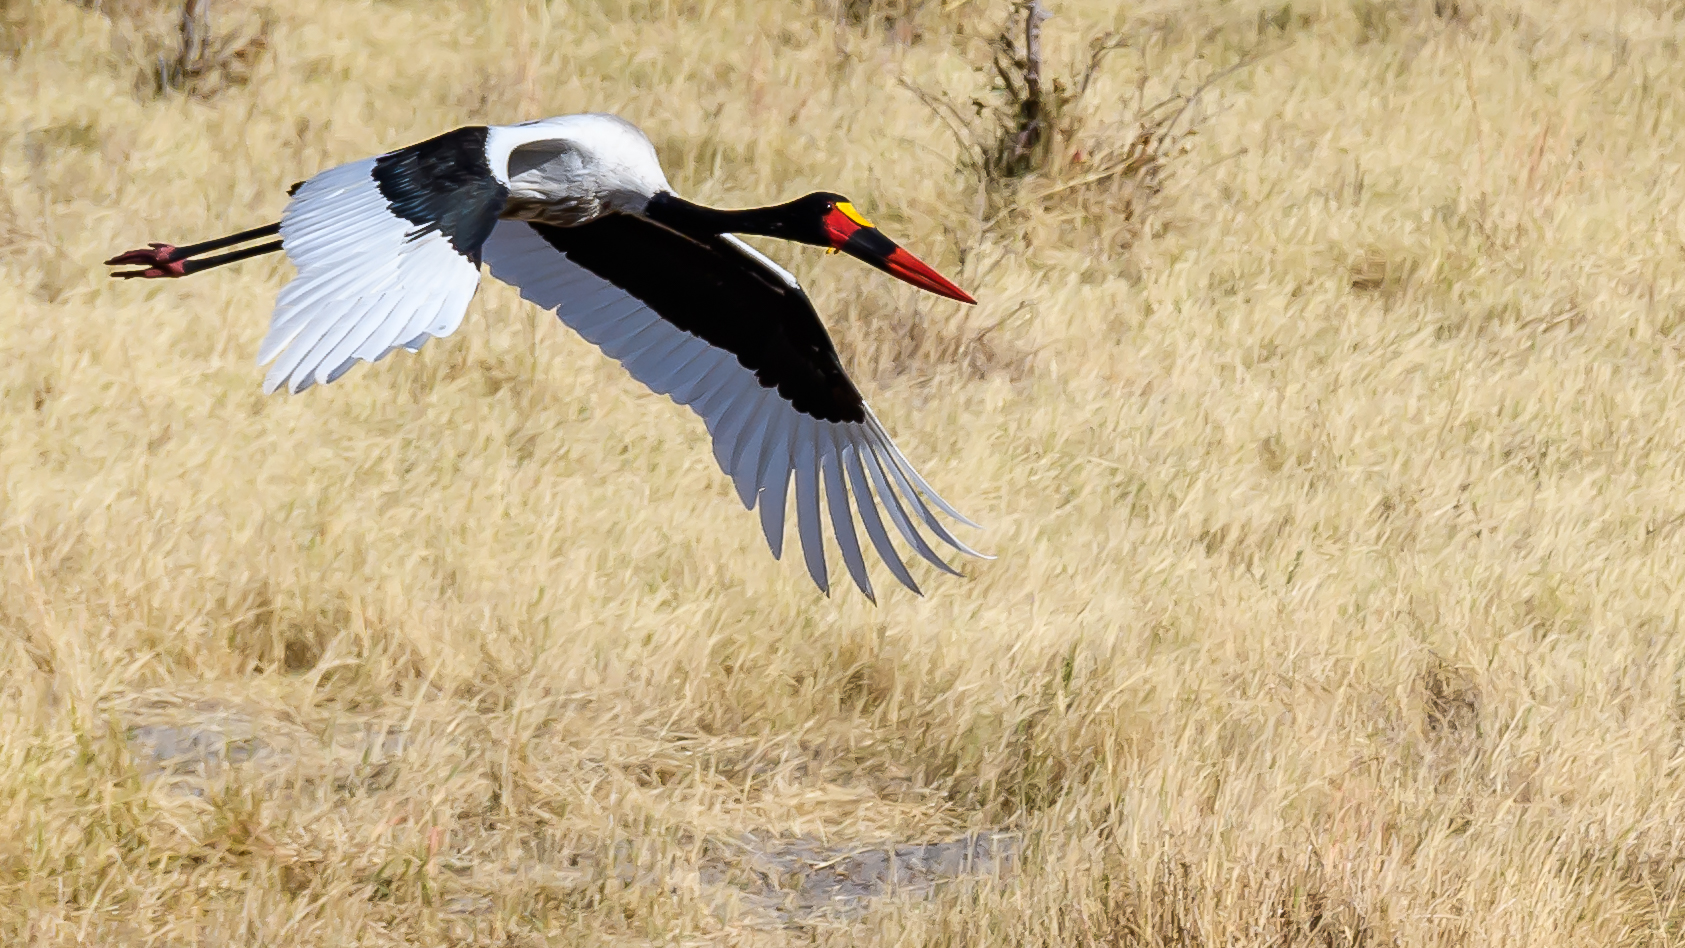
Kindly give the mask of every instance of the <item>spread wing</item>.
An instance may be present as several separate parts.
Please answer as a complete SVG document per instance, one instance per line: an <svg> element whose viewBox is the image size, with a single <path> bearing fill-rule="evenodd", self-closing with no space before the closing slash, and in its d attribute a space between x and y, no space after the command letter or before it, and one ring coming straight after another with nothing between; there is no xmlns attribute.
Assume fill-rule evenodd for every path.
<svg viewBox="0 0 1685 948"><path fill-rule="evenodd" d="M509 192L486 163L486 127L468 127L389 154L328 169L297 187L280 223L282 247L299 272L281 292L259 355L260 365L275 360L265 379L266 393L284 386L296 393L317 382L332 382L359 361L376 361L397 348L418 349L429 337L450 335L458 327L479 282L480 247L490 233Z"/></svg>
<svg viewBox="0 0 1685 948"><path fill-rule="evenodd" d="M787 499L793 477L797 527L808 572L821 590L830 591L823 539L826 519L850 575L867 597L874 597L850 507L891 573L915 593L919 587L891 541L884 517L919 556L946 572L956 573L934 550L918 525L958 551L980 556L949 533L931 508L974 527L930 487L900 452L841 367L833 345L809 300L791 275L746 244L730 236L698 241L633 215L610 215L569 228L500 220L484 246L484 258L493 276L518 288L524 298L556 313L561 320L620 363L641 383L698 413L711 433L716 459L750 510L759 504L762 527L775 558L782 553Z"/></svg>

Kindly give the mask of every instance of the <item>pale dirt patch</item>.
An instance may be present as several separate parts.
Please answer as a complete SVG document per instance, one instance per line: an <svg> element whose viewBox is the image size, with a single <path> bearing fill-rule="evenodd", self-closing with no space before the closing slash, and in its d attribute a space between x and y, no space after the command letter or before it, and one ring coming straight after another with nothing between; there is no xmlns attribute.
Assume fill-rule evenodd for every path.
<svg viewBox="0 0 1685 948"><path fill-rule="evenodd" d="M882 899L929 899L941 884L977 877L1004 881L1013 869L1020 844L1015 834L983 833L937 842L831 839L744 834L705 842L695 863L668 867L673 876L693 876L701 888L700 898L733 923L753 927L796 927L856 921ZM315 735L258 707L153 692L112 702L138 773L147 788L171 798L203 801L231 785L267 785L272 799L285 796L303 773L338 772L332 786L342 794L388 789L405 761L405 735L398 727L375 723L341 724L325 735ZM554 859L488 868L452 853L435 854L441 868L438 903L442 915L482 916L495 910L496 901L486 893L451 889L495 887L500 874L506 880L544 878L550 885L584 890L603 871L623 882L662 886L632 855L633 846L620 846L602 867L594 854L556 853Z"/></svg>

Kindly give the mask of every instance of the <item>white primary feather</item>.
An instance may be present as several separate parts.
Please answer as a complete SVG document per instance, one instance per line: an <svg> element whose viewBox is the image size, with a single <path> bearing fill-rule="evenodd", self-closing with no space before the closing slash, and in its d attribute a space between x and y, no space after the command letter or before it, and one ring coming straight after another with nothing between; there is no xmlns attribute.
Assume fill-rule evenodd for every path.
<svg viewBox="0 0 1685 948"><path fill-rule="evenodd" d="M826 425L822 431L826 439L820 452L824 488L835 539L851 577L866 596L875 603L875 598L851 516L848 495L843 479L842 455L845 445L842 426ZM869 495L863 501L869 503Z"/></svg>
<svg viewBox="0 0 1685 948"><path fill-rule="evenodd" d="M781 558L783 547L788 485L791 479L791 446L798 414L790 412L775 421L769 435L763 461L756 478L760 496L760 519L763 531L775 559Z"/></svg>
<svg viewBox="0 0 1685 948"><path fill-rule="evenodd" d="M885 477L883 464L875 450L868 449L864 453L864 459L878 497L883 501L884 508L890 515L892 521L905 539L925 559L951 575L960 575L936 553L908 519L897 496Z"/></svg>
<svg viewBox="0 0 1685 948"><path fill-rule="evenodd" d="M862 523L876 550L897 579L917 594L921 591L898 554L879 515L878 505L872 497L865 472L860 457L860 449L851 443L844 449L844 459Z"/></svg>
<svg viewBox="0 0 1685 948"><path fill-rule="evenodd" d="M774 393L768 392L751 418L746 423L743 434L734 448L728 464L723 465L733 480L745 509L753 509L759 485L757 477L764 444L775 432L775 421L786 409L781 398Z"/></svg>
<svg viewBox="0 0 1685 948"><path fill-rule="evenodd" d="M799 421L792 455L795 477L797 526L802 545L805 563L811 578L822 591L829 593L829 583L820 522L819 471L819 449L817 441L817 421L804 417Z"/></svg>

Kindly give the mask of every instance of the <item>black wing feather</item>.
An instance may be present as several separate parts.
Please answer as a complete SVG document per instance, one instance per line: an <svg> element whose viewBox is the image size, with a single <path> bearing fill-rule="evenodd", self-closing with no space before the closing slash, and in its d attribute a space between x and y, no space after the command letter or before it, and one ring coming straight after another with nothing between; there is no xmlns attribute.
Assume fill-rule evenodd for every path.
<svg viewBox="0 0 1685 948"><path fill-rule="evenodd" d="M494 175L486 158L488 127L470 125L376 158L372 175L394 214L418 226L412 237L436 230L445 236L459 253L477 265L481 262L481 248L498 220L508 198L508 190Z"/></svg>
<svg viewBox="0 0 1685 948"><path fill-rule="evenodd" d="M863 422L866 416L863 398L842 368L836 349L806 294L727 241L716 237L696 239L634 215L610 214L571 228L532 223L533 231L576 264L627 292L673 325L731 353L765 386L774 388L799 411L827 422Z"/></svg>

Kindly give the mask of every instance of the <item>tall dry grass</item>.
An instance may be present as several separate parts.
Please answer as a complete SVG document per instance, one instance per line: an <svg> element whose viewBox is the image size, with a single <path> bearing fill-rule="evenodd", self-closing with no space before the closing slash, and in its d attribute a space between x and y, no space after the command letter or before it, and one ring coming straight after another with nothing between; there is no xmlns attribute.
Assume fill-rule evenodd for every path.
<svg viewBox="0 0 1685 948"><path fill-rule="evenodd" d="M1074 152L1014 184L1002 217L942 123L900 81L961 103L990 95L979 72L1005 9L985 3L641 0L588 3L216 2L219 29L266 38L242 79L161 94L151 82L175 8L12 0L0 16L0 942L9 945L683 944L990 945L1638 945L1685 939L1685 640L1680 639L1685 511L1685 62L1677 3L1381 0L1057 2L1045 34L1050 62L1072 76L1107 29L1124 39L1083 100L1091 150L1127 146L1133 112L1253 55L1257 61L1205 92L1198 129L1144 204L1129 179L1087 184ZM252 360L285 264L261 261L176 284L110 284L97 261L142 239L193 240L274 219L293 180L453 126L610 109L648 130L675 184L696 200L739 206L835 188L983 301L973 312L917 294L849 260L774 246L805 281L877 410L936 485L983 523L994 560L912 595L819 597L793 562L775 563L712 461L700 426L501 287L485 287L459 334L297 398L264 398ZM780 909L787 883L755 867L753 840L808 840L838 851L988 830L1022 839L1013 869L851 914Z"/></svg>

